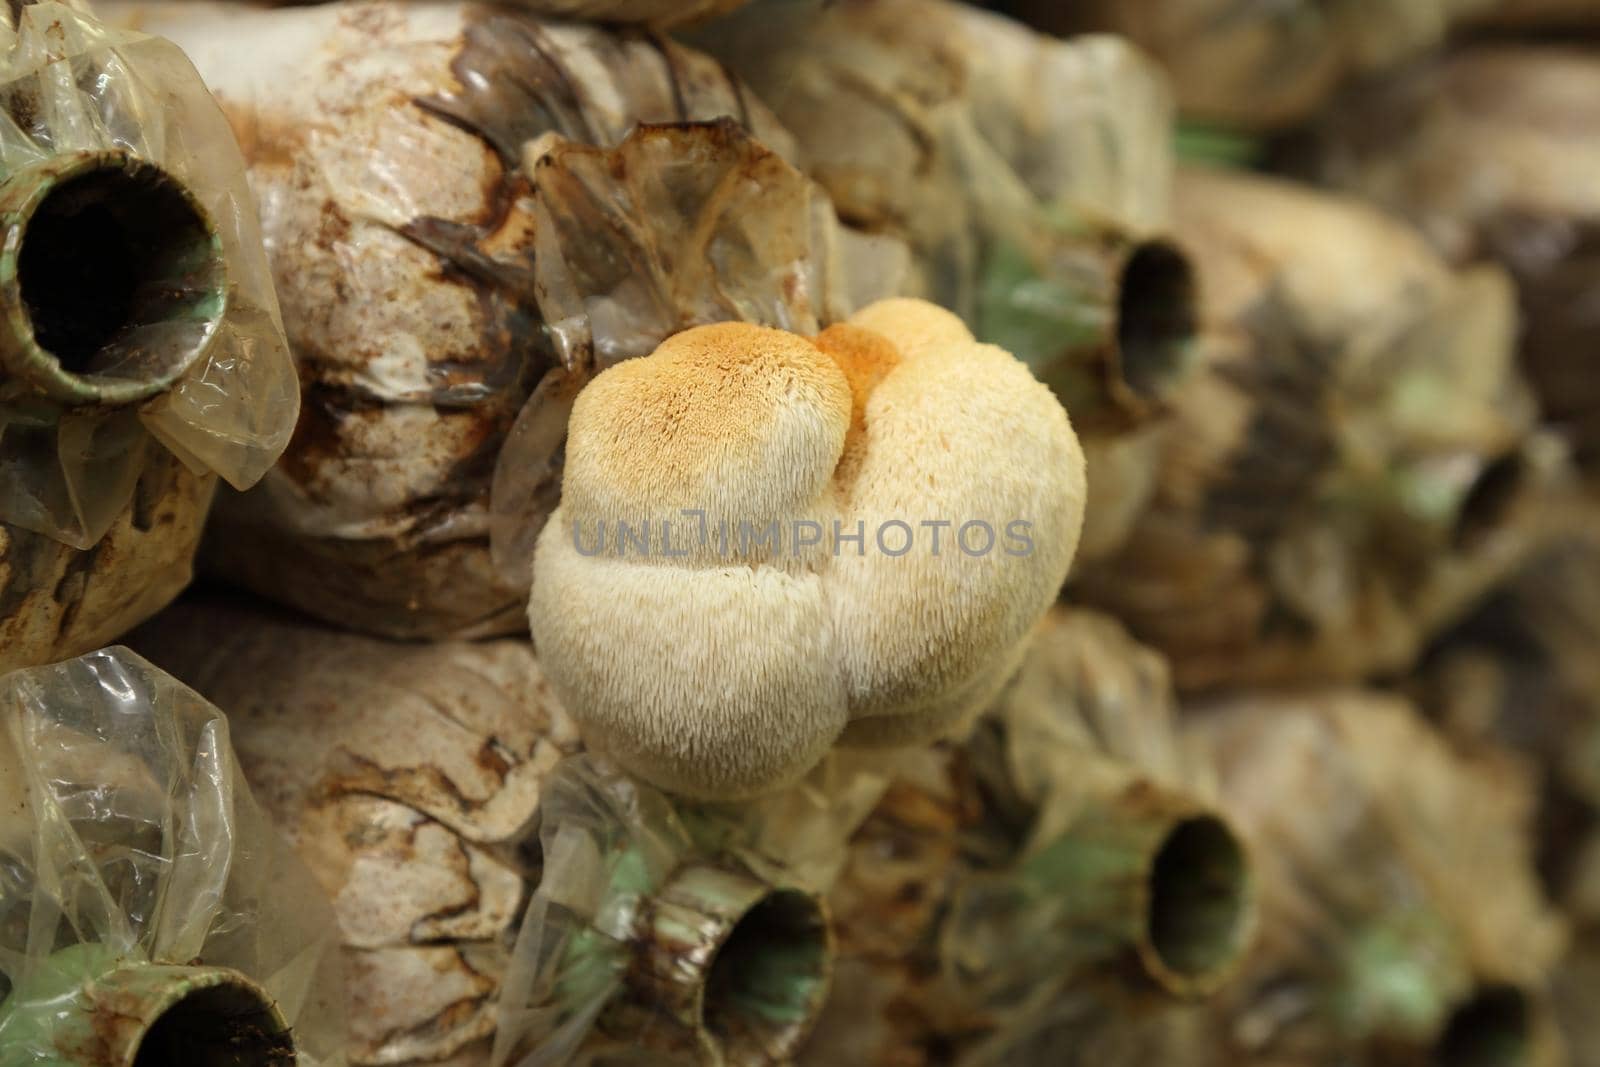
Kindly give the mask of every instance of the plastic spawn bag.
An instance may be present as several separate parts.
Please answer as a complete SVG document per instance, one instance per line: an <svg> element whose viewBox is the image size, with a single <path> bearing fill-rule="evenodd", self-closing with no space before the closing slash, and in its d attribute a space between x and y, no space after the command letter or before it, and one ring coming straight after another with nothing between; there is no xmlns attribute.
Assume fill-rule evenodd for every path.
<svg viewBox="0 0 1600 1067"><path fill-rule="evenodd" d="M1175 395L1151 501L1118 553L1079 573L1077 587L1084 600L1112 612L1171 659L1179 688L1357 679L1406 667L1429 638L1510 570L1538 539L1538 492L1565 477L1566 456L1559 442L1534 433L1534 406L1514 362L1515 308L1509 280L1491 265L1455 272L1406 226L1353 200L1263 177L1194 169L1178 176L1178 231L1207 278L1201 366L1187 388Z"/></svg>
<svg viewBox="0 0 1600 1067"><path fill-rule="evenodd" d="M15 238L0 261L4 341L0 345L0 592L0 670L78 653L112 638L158 608L186 582L215 473L242 489L256 482L282 451L296 420L298 389L281 328L254 208L231 131L193 68L173 44L145 34L114 30L63 4L16 5L0 24L0 218Z"/></svg>
<svg viewBox="0 0 1600 1067"><path fill-rule="evenodd" d="M1600 195L1593 177L1600 167L1600 123L1588 105L1600 91L1600 59L1574 48L1480 43L1346 95L1318 121L1310 166L1320 180L1353 191L1413 221L1452 262L1489 259L1505 265L1518 285L1522 325L1517 355L1540 400L1541 417L1570 436L1580 459L1591 465L1600 457L1600 388L1589 355L1600 341L1593 305L1600 296Z"/></svg>
<svg viewBox="0 0 1600 1067"><path fill-rule="evenodd" d="M501 579L514 586L528 581L534 548L559 495L566 425L576 394L594 374L625 359L647 355L667 337L690 326L719 321L747 321L810 335L892 290L908 268L905 246L865 236L840 225L829 200L816 185L729 119L713 123L640 126L612 150L551 138L524 149L535 190L536 278L541 308L559 363L545 374L513 424L496 462L490 501L490 547Z"/></svg>
<svg viewBox="0 0 1600 1067"><path fill-rule="evenodd" d="M238 758L271 814L333 902L347 978L340 993L347 1007L349 1059L357 1064L483 1063L488 1055L501 979L526 893L524 881L539 865L523 845L556 762L579 745L576 727L550 694L530 644L514 641L397 644L347 633L268 611L205 601L181 603L129 637L133 644L228 711Z"/></svg>
<svg viewBox="0 0 1600 1067"><path fill-rule="evenodd" d="M752 83L798 140L807 170L826 188L844 219L871 232L895 233L910 242L918 270L914 293L956 310L985 341L1002 344L1056 386L1079 428L1092 419L1139 418L1153 395L1169 387L1194 324L1184 321L1193 301L1180 251L1148 238L1166 224L1171 175L1170 104L1160 73L1147 59L1115 38L1053 41L999 17L936 0L867 0L789 16L794 23L774 32L786 4L757 5L709 28L700 39Z"/></svg>
<svg viewBox="0 0 1600 1067"><path fill-rule="evenodd" d="M1570 528L1547 543L1454 628L1442 634L1408 684L1421 705L1446 732L1468 746L1506 749L1528 760L1540 772L1537 854L1541 877L1554 897L1578 923L1600 926L1600 668L1592 652L1600 640L1600 540L1595 539L1595 512L1585 503L1570 509Z"/></svg>
<svg viewBox="0 0 1600 1067"><path fill-rule="evenodd" d="M791 157L793 141L760 102L711 58L651 34L541 18L524 11L460 3L367 2L268 10L179 2L105 5L106 14L169 34L192 56L235 123L263 209L274 272L308 400L295 445L258 491L219 507L219 549L207 565L267 595L347 626L399 637L482 636L524 629L528 568L494 569L487 546L497 458L519 412L549 372L582 370L545 324L574 314L573 297L604 308L631 331L640 317L657 321L657 297L668 298L666 325L692 325L691 310L725 317L781 305L797 323L817 315L818 298L804 287L806 246L765 237L810 226L816 194L766 164L748 168L753 153L710 122L732 117L771 155ZM576 292L551 280L552 256L579 255L591 239L629 256L631 265L669 264L694 294L655 285ZM590 202L558 175L617 181L621 200ZM555 235L539 224L539 203L551 195L581 214ZM660 134L638 149L617 148L638 123L685 127L674 139ZM637 337L611 341L601 315L599 348L618 357ZM676 162L659 182L627 165L661 165L669 148ZM618 149L616 158L590 159L561 145ZM608 229L623 210L637 213L624 236ZM586 285L616 282L578 271L567 280ZM542 395L565 394L556 375ZM521 513L521 497L496 513Z"/></svg>
<svg viewBox="0 0 1600 1067"><path fill-rule="evenodd" d="M1161 4L1119 3L1115 0L1086 0L1066 5L1050 0L1001 0L990 5L1013 13L1045 31L1067 35L1091 32L1120 33L1158 57L1171 73L1182 112L1205 121L1246 128L1273 128L1293 125L1316 113L1345 81L1422 56L1441 45L1456 24L1506 5L1506 0L1418 0L1373 6L1360 0L1287 0L1255 4L1246 0L1170 0Z"/></svg>
<svg viewBox="0 0 1600 1067"><path fill-rule="evenodd" d="M13 672L0 681L0 1061L6 1067L175 1063L236 1067L332 1067L343 1063L333 916L311 877L258 810L233 758L226 719L197 695L123 647L57 664Z"/></svg>
<svg viewBox="0 0 1600 1067"><path fill-rule="evenodd" d="M659 27L675 26L682 23L711 18L740 6L745 0L516 0L517 4L542 14L567 18L576 18L613 23L643 23Z"/></svg>
<svg viewBox="0 0 1600 1067"><path fill-rule="evenodd" d="M800 142L805 169L827 190L843 220L870 233L895 236L910 243L915 268L906 291L959 312L980 339L1010 350L1054 390L1072 418L1090 463L1090 498L1080 558L1094 558L1116 546L1153 486L1154 424L1189 369L1196 327L1194 277L1182 248L1165 239L1173 164L1170 96L1159 68L1125 42L1108 36L1056 41L998 16L940 0L862 0L817 11L778 1L745 8L694 37L752 83Z"/></svg>
<svg viewBox="0 0 1600 1067"><path fill-rule="evenodd" d="M1186 719L1216 768L1224 810L1246 835L1259 872L1261 921L1258 943L1238 981L1223 990L1217 1037L1229 1063L1240 1058L1316 1062L1390 1054L1398 1062L1468 1063L1469 1052L1499 1056L1489 1062L1560 1064L1560 1043L1552 1031L1547 988L1552 967L1564 944L1562 925L1543 900L1532 863L1530 782L1508 762L1458 753L1406 704L1391 697L1363 691L1315 691L1297 695L1260 695L1193 709Z"/></svg>
<svg viewBox="0 0 1600 1067"><path fill-rule="evenodd" d="M789 1062L803 1045L828 995L834 960L834 938L820 894L843 861L845 840L882 791L882 774L841 760L824 764L809 781L784 794L737 810L675 802L587 754L564 761L546 789L540 818L544 869L527 911L505 982L494 1063L538 1067L572 1064L777 1064Z"/></svg>
<svg viewBox="0 0 1600 1067"><path fill-rule="evenodd" d="M803 1063L894 1063L907 1054L949 1055L956 1064L1098 1062L1131 1066L1169 1055L1179 1064L1198 1023L1191 1002L1214 992L1233 972L1250 943L1252 902L1250 861L1212 800L1204 766L1186 756L1179 738L1170 680L1161 657L1132 641L1114 622L1090 613L1058 611L1046 620L1017 679L964 744L896 755L890 791L851 841L850 861L829 892L840 938L839 995L830 1002ZM1094 1060L1063 1060L1069 1047Z"/></svg>
<svg viewBox="0 0 1600 1067"><path fill-rule="evenodd" d="M584 1048L637 1039L647 1057L680 1053L750 1025L754 1039L792 1048L822 993L812 969L796 978L792 1020L765 1028L753 1019L761 1005L706 986L715 970L704 946L657 960L671 972L624 983L631 961L663 948L654 933L627 925L654 916L689 919L693 906L722 909L696 928L714 945L731 944L726 970L749 979L782 967L783 941L766 946L767 933L826 958L829 938L807 894L828 883L844 859L843 840L876 799L873 774L830 761L795 790L733 809L676 807L659 794L583 756L575 725L551 695L527 641L397 644L216 603L174 607L132 639L228 710L239 757L274 816L334 902L348 975L349 1057L356 1064L483 1064L514 1062L564 1063ZM799 888L763 909L780 884ZM550 955L570 938L572 953Z"/></svg>

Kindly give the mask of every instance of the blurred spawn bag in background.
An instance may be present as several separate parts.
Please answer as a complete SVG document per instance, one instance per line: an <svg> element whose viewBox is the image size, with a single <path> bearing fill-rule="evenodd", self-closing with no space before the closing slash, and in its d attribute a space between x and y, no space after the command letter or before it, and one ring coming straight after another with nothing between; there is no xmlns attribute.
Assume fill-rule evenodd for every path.
<svg viewBox="0 0 1600 1067"><path fill-rule="evenodd" d="M216 475L242 489L257 481L283 450L295 423L298 393L241 158L226 122L192 66L174 44L145 34L111 29L67 5L15 4L0 22L0 219L12 237L0 259L0 448L0 671L59 658L104 644L159 609L186 584Z"/></svg>
<svg viewBox="0 0 1600 1067"><path fill-rule="evenodd" d="M683 23L713 18L742 5L748 0L510 0L509 6L519 6L543 15L610 23L639 23L661 28L675 26Z"/></svg>
<svg viewBox="0 0 1600 1067"><path fill-rule="evenodd" d="M13 672L0 680L0 1065L129 1065L141 1039L166 1049L152 1022L166 1010L175 1025L200 1043L212 1024L245 1028L222 1037L241 1046L271 1039L272 1046L237 1060L193 1047L170 1064L331 1067L343 1064L338 958L332 912L313 880L256 806L232 755L227 722L216 708L125 648L112 648L58 664ZM249 1012L220 992L260 997ZM199 990L174 1007L169 1000L188 989Z"/></svg>
<svg viewBox="0 0 1600 1067"><path fill-rule="evenodd" d="M1222 810L1242 830L1260 874L1260 937L1240 976L1221 993L1215 1036L1220 1062L1509 1064L1550 1067L1564 1062L1548 996L1552 971L1565 945L1564 923L1545 901L1535 874L1531 842L1532 782L1503 757L1464 755L1401 700L1361 690L1325 690L1288 694L1253 694L1185 708L1190 734L1214 763Z"/></svg>
<svg viewBox="0 0 1600 1067"><path fill-rule="evenodd" d="M1204 278L1201 367L1171 402L1173 424L1162 439L1154 495L1118 554L1082 569L1074 588L1081 599L1113 614L1171 659L1179 689L1361 679L1406 669L1428 639L1513 568L1542 535L1542 498L1570 479L1561 442L1535 432L1535 408L1514 363L1515 297L1506 274L1490 264L1454 271L1410 228L1354 199L1259 175L1189 168L1177 180L1176 229Z"/></svg>
<svg viewBox="0 0 1600 1067"><path fill-rule="evenodd" d="M1572 946L1557 975L1554 1000L1576 1067L1600 1067L1600 1022L1594 1010L1594 991L1600 978L1600 658L1600 544L1592 510L1587 512L1585 527L1552 542L1460 624L1441 637L1410 684L1423 706L1453 737L1479 750L1515 752L1540 773L1535 840L1539 871L1547 892L1564 910L1573 928Z"/></svg>
<svg viewBox="0 0 1600 1067"><path fill-rule="evenodd" d="M1083 443L1090 470L1090 496L1080 560L1114 549L1152 489L1156 424L1190 367L1195 331L1195 279L1182 249L1166 239L1173 166L1170 93L1159 67L1123 40L1105 36L1058 42L1003 18L945 0L861 0L816 10L780 0L745 7L692 37L748 80L796 136L803 168L827 190L843 220L862 231L904 239L912 247L914 271L906 290L957 311L980 339L1011 351L1057 393Z"/></svg>
<svg viewBox="0 0 1600 1067"><path fill-rule="evenodd" d="M1375 4L1366 0L989 0L987 5L1016 15L1043 31L1064 34L1100 32L1121 34L1154 54L1172 74L1180 111L1186 116L1230 127L1271 129L1294 125L1321 109L1342 83L1412 60L1443 43L1450 30L1463 21L1494 10L1504 0L1394 0ZM1578 4L1589 0L1532 0L1522 6Z"/></svg>
<svg viewBox="0 0 1600 1067"><path fill-rule="evenodd" d="M1454 263L1488 260L1505 265L1517 283L1523 321L1518 356L1539 398L1543 418L1572 441L1578 460L1588 469L1600 464L1600 378L1593 355L1600 346L1600 118L1593 104L1600 92L1600 56L1573 44L1501 44L1475 43L1344 96L1316 122L1296 163L1324 182L1353 192L1412 221Z"/></svg>
<svg viewBox="0 0 1600 1067"><path fill-rule="evenodd" d="M668 334L701 322L742 319L811 333L864 303L842 276L859 254L868 297L893 290L893 246L843 234L821 192L792 169L793 141L755 97L712 59L661 37L468 4L376 1L270 10L204 3L106 4L106 16L172 35L198 64L244 144L306 399L294 444L257 492L224 502L207 557L212 571L338 624L391 637L485 636L523 631L532 541L558 493L566 415L575 391L600 367L649 352ZM491 516L498 521L499 567L490 555ZM498 464L509 434L517 440L512 458Z"/></svg>

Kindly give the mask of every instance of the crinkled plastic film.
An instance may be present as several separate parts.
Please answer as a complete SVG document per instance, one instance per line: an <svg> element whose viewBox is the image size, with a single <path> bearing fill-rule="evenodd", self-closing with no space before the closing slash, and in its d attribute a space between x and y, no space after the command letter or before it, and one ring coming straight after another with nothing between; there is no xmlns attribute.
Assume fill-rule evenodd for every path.
<svg viewBox="0 0 1600 1067"><path fill-rule="evenodd" d="M1160 655L1134 641L1111 619L1088 612L1057 611L1041 626L1025 667L965 748L972 772L986 785L989 825L1010 827L1015 854L982 854L1006 835L983 834L967 847L976 870L955 892L940 940L945 966L964 999L1004 1017L1031 1018L1082 978L1104 969L1144 934L1132 934L1119 916L1124 894L1152 891L1120 880L1108 888L1090 872L1097 864L1113 870L1129 854L1152 847L1142 841L1146 833L1167 834L1190 821L1216 819L1216 800L1207 767L1182 740L1170 675ZM1180 996L1211 991L1231 970L1249 942L1253 893L1245 855L1224 845L1184 877L1208 881L1225 904L1215 928L1204 932L1211 957L1191 973L1157 973L1158 980ZM1150 878L1150 869L1134 861L1134 879Z"/></svg>
<svg viewBox="0 0 1600 1067"><path fill-rule="evenodd" d="M1226 880L1212 883L1206 867L1186 866L1179 876L1219 891L1229 910L1212 940L1217 955L1190 976L1159 972L1149 964L1142 927L1151 888L1150 845L1186 821L1217 818L1208 768L1182 741L1168 672L1160 656L1134 642L1112 620L1086 612L1057 610L1042 624L1020 673L984 721L960 745L899 753L884 769L894 777L886 796L852 841L847 866L830 891L841 943L838 990L802 1063L819 1067L840 1062L892 1064L915 1049L964 1065L1058 1063L1061 1048L1082 1049L1086 1062L1159 1063L1190 1047L1198 1022L1192 1002L1226 978L1249 944L1253 902L1247 858L1236 851L1224 856Z"/></svg>
<svg viewBox="0 0 1600 1067"><path fill-rule="evenodd" d="M606 1032L603 1017L628 996L624 989L654 897L686 864L712 862L768 885L818 893L833 879L844 854L844 843L885 787L884 775L846 757L831 760L795 789L736 809L675 803L651 787L630 779L596 756L579 755L563 760L547 783L540 809L543 874L530 902L502 988L493 1063L518 1067L557 1067L600 1054L607 1064L697 1063L694 1051L661 1047L652 1032L670 1024L644 1006L643 1036Z"/></svg>
<svg viewBox="0 0 1600 1067"><path fill-rule="evenodd" d="M527 894L525 879L538 854L524 848L551 772L563 755L581 748L575 726L551 695L532 647L525 641L396 643L338 631L290 616L232 603L189 599L131 635L129 643L228 710L235 751L271 818L280 826L334 905L347 978L339 992L347 1005L346 1050L352 1063L379 1064L486 1061L503 969Z"/></svg>
<svg viewBox="0 0 1600 1067"><path fill-rule="evenodd" d="M1402 702L1369 692L1335 691L1297 696L1248 698L1197 711L1194 730L1215 759L1226 809L1248 836L1261 871L1261 942L1241 978L1225 992L1225 1035L1234 1047L1253 1055L1331 1056L1386 1042L1425 1047L1439 1036L1450 1013L1484 987L1509 986L1537 997L1563 944L1561 925L1545 905L1533 877L1524 823L1529 813L1528 783L1506 765L1459 755Z"/></svg>
<svg viewBox="0 0 1600 1067"><path fill-rule="evenodd" d="M1123 42L1106 36L1066 42L1040 36L998 17L933 0L878 0L799 17L791 32L772 32L773 5L759 5L706 32L717 54L749 79L799 139L807 168L829 191L845 216L878 230L903 230L917 253L924 293L972 318L985 243L1000 236L1061 228L1059 217L1113 223L1144 233L1165 225L1172 167L1170 98L1158 67ZM997 199L990 187L995 181L1015 186L1017 194Z"/></svg>
<svg viewBox="0 0 1600 1067"><path fill-rule="evenodd" d="M241 489L257 481L289 441L298 409L298 386L284 340L254 207L231 130L190 63L174 45L157 38L107 28L60 3L22 7L16 27L0 27L0 113L0 171L6 174L81 152L116 149L156 165L189 190L215 229L226 271L226 305L202 353L171 388L129 410L64 407L24 389L7 388L0 403L0 425L8 461L0 466L0 519L86 549L99 540L127 504L149 447L169 449L196 473L214 472ZM135 339L147 350L194 342L194 321L147 322Z"/></svg>
<svg viewBox="0 0 1600 1067"><path fill-rule="evenodd" d="M61 997L43 1002L30 999L30 992L72 987L112 966L175 964L231 968L260 983L292 1026L302 1067L343 1065L333 916L312 879L256 807L232 756L226 719L200 697L124 648L113 648L55 665L14 672L0 682L0 995L0 1064L62 1062L50 1039L77 1003Z"/></svg>
<svg viewBox="0 0 1600 1067"><path fill-rule="evenodd" d="M546 373L515 421L498 456L491 494L491 545L497 570L509 584L526 583L537 538L557 500L566 422L577 393L594 374L625 359L647 355L671 334L704 323L743 320L811 335L879 296L889 295L907 268L902 244L853 233L839 224L822 190L729 119L716 122L640 126L615 148L597 148L553 137L527 146L525 168L533 175L536 244L535 275L540 308L561 364Z"/></svg>

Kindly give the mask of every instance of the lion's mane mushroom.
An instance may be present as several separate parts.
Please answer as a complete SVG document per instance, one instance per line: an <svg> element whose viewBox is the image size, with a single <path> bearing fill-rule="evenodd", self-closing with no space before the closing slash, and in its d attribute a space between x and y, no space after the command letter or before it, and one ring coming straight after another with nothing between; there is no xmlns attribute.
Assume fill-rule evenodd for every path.
<svg viewBox="0 0 1600 1067"><path fill-rule="evenodd" d="M1047 388L1004 350L977 343L958 317L920 300L891 300L874 305L814 339L738 322L701 327L673 336L651 355L607 369L579 395L571 417L562 503L538 543L529 620L552 681L593 746L663 789L704 798L734 798L775 788L805 773L837 739L863 745L919 742L952 731L993 696L1020 658L1029 630L1057 595L1077 545L1085 492L1082 454L1065 413Z"/></svg>

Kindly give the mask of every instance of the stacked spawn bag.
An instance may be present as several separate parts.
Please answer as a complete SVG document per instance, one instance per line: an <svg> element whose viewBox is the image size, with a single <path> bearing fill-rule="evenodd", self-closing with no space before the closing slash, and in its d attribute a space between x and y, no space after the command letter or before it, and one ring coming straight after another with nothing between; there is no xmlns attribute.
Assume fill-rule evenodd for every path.
<svg viewBox="0 0 1600 1067"><path fill-rule="evenodd" d="M1600 337L1592 307L1600 288L1600 198L1594 176L1600 164L1600 130L1590 105L1600 87L1600 54L1576 41L1538 44L1483 41L1467 46L1346 96L1318 122L1302 164L1319 179L1358 194L1413 221L1448 260L1461 263L1484 260L1502 263L1517 281L1523 324L1518 355L1540 402L1543 418L1572 441L1579 462L1591 468L1600 456L1600 383L1593 371L1592 353Z"/></svg>
<svg viewBox="0 0 1600 1067"><path fill-rule="evenodd" d="M1063 4L1048 0L993 0L987 5L1012 13L1044 31L1065 34L1102 32L1119 33L1151 52L1171 71L1181 111L1187 116L1224 126L1248 129L1270 129L1293 126L1320 110L1342 83L1409 61L1440 45L1454 26L1517 4L1503 0L1422 0L1374 5L1358 0L1288 0L1282 3L1258 4L1236 0L1174 0L1164 3L1120 3L1110 0Z"/></svg>
<svg viewBox="0 0 1600 1067"><path fill-rule="evenodd" d="M540 838L546 863L518 937L505 981L494 1062L524 1067L593 1064L627 1067L723 1064L790 1064L805 1049L824 1004L852 993L833 990L836 949L831 916L822 895L845 861L845 841L884 792L882 770L845 754L829 758L794 788L737 806L674 800L587 753L564 762L552 777L542 800Z"/></svg>
<svg viewBox="0 0 1600 1067"><path fill-rule="evenodd" d="M1532 784L1517 766L1500 758L1462 753L1400 699L1360 689L1237 696L1184 709L1191 736L1216 769L1222 809L1241 830L1259 871L1259 942L1238 977L1222 994L1208 1043L1220 1064L1351 1064L1556 1065L1565 1062L1549 999L1550 974L1564 943L1563 923L1541 895L1531 849Z"/></svg>
<svg viewBox="0 0 1600 1067"><path fill-rule="evenodd" d="M611 23L639 23L658 28L671 28L684 23L713 18L742 5L748 0L518 0L518 5L540 14L564 18L572 18Z"/></svg>
<svg viewBox="0 0 1600 1067"><path fill-rule="evenodd" d="M155 612L185 586L217 475L241 489L257 481L285 447L299 402L251 199L232 133L193 68L173 44L144 34L109 29L76 9L49 3L13 6L0 24L0 223L7 237L0 272L0 671L74 655L107 642Z"/></svg>
<svg viewBox="0 0 1600 1067"><path fill-rule="evenodd" d="M865 283L891 286L895 271L878 256L883 242L857 242L839 229L822 196L783 161L793 144L764 107L711 59L648 32L548 20L524 11L445 3L370 2L272 10L193 3L108 5L107 15L171 34L199 64L244 144L307 402L294 445L258 491L221 508L212 570L340 625L401 637L485 636L522 629L532 540L558 492L566 412L577 389L599 368L649 351L668 334L702 321L747 320L812 332L860 304L843 269L865 255ZM491 516L500 560L490 558ZM516 454L499 462L510 437Z"/></svg>
<svg viewBox="0 0 1600 1067"><path fill-rule="evenodd" d="M1188 369L1195 328L1195 280L1183 251L1165 238L1172 166L1170 94L1157 67L1115 37L1056 42L1000 17L941 0L869 0L814 9L777 0L738 11L694 38L747 79L798 139L806 170L826 189L844 220L869 232L902 238L914 252L909 291L958 312L980 340L1010 350L1054 390L1068 411L1089 458L1091 499L1081 553L1091 559L1113 548L1150 492L1160 415Z"/></svg>
<svg viewBox="0 0 1600 1067"><path fill-rule="evenodd" d="M1358 202L1275 179L1220 171L1185 170L1177 182L1176 228L1205 278L1202 361L1194 379L1172 399L1173 425L1163 441L1153 498L1119 553L1083 571L1075 588L1085 600L1122 618L1135 635L1169 655L1180 689L1362 678L1404 669L1431 635L1457 617L1538 541L1537 491L1563 477L1566 457L1559 443L1534 433L1534 406L1514 366L1514 298L1505 275L1492 266L1453 271L1404 225Z"/></svg>
<svg viewBox="0 0 1600 1067"><path fill-rule="evenodd" d="M1595 541L1592 506L1580 509L1577 528L1555 538L1456 628L1441 636L1411 684L1424 708L1448 731L1469 746L1516 752L1540 773L1536 842L1539 871L1547 890L1569 919L1574 937L1557 982L1557 1005L1575 1064L1586 1067L1600 1062L1600 1031L1596 1030L1589 999L1600 954L1600 705L1600 687L1593 650L1600 635L1600 544Z"/></svg>
<svg viewBox="0 0 1600 1067"><path fill-rule="evenodd" d="M631 1043L644 1064L699 1054L750 1063L781 1062L802 1040L826 993L832 938L815 897L843 856L843 841L881 789L870 770L824 766L799 787L756 804L693 810L585 754L573 722L551 693L532 648L524 640L399 645L235 606L201 602L175 607L135 635L137 645L229 709L240 761L291 842L334 902L347 973L348 1057L353 1064L560 1064ZM691 926L698 945L672 941L670 919Z"/></svg>
<svg viewBox="0 0 1600 1067"><path fill-rule="evenodd" d="M0 1063L8 1067L143 1067L172 1064L200 1067L342 1067L340 974L331 912L310 876L257 808L231 753L227 720L200 697L122 647L55 664L11 672L0 683Z"/></svg>
<svg viewBox="0 0 1600 1067"><path fill-rule="evenodd" d="M228 710L240 762L268 810L333 902L345 966L346 1055L352 1064L485 1063L507 947L525 899L523 879L539 862L520 847L550 770L579 743L570 719L549 696L530 646L510 641L401 645L335 632L261 609L202 601L177 605L132 636L135 646Z"/></svg>
<svg viewBox="0 0 1600 1067"><path fill-rule="evenodd" d="M1181 750L1169 675L1159 656L1135 643L1111 620L1086 612L1059 610L1047 618L1017 679L965 742L897 754L888 793L851 840L848 862L829 894L841 941L836 990L801 1063L1016 1065L1191 1063L1201 1048L1204 1000L1224 988L1250 946L1254 895L1250 860L1208 796L1206 781Z"/></svg>

